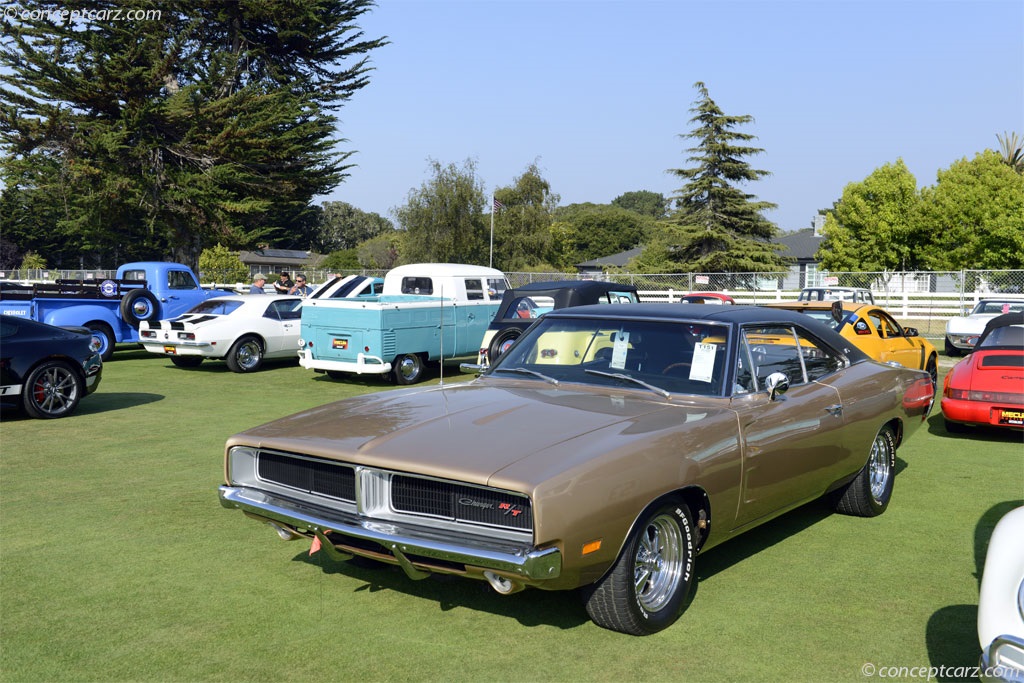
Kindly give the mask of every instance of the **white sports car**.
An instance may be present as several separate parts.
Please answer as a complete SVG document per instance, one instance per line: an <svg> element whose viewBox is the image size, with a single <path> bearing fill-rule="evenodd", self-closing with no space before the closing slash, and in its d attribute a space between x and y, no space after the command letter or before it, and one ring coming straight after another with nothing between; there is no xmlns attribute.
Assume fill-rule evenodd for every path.
<svg viewBox="0 0 1024 683"><path fill-rule="evenodd" d="M223 359L232 371L243 373L258 370L265 359L297 358L297 341L299 337L302 298L288 295L238 295L213 298L199 304L183 315L167 320L139 323L140 340L147 351L169 357L177 367L197 367L205 359Z"/></svg>
<svg viewBox="0 0 1024 683"><path fill-rule="evenodd" d="M945 335L945 351L948 356L959 356L963 352L970 352L976 344L988 321L997 316L1006 313L1024 311L1024 300L1016 299L982 299L975 306L971 313L966 316L959 316L951 318L947 323Z"/></svg>
<svg viewBox="0 0 1024 683"><path fill-rule="evenodd" d="M1024 536L1024 507L1018 507L1003 516L994 529L990 538L981 580L978 613L978 632L982 653L980 661L980 676L982 680L1024 682L1024 545L1021 541Z"/></svg>

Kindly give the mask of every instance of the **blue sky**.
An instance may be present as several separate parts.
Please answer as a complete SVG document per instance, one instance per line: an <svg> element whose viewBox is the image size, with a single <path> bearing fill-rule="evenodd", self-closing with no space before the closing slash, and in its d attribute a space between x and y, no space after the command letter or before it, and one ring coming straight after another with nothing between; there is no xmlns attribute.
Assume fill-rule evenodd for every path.
<svg viewBox="0 0 1024 683"><path fill-rule="evenodd" d="M808 227L818 209L830 207L847 183L862 180L876 168L902 158L921 186L934 184L937 172L986 148L998 149L997 134L1013 130L1024 137L1024 3L1020 0L753 1L585 0L379 0L379 6L359 20L368 37L387 36L391 43L373 53L371 80L340 112L341 149L353 150L351 176L324 200L339 200L393 219L392 211L429 177L429 159L458 165L472 158L487 192L511 184L534 161L564 204L580 202L607 203L625 191L648 190L671 196L682 184L665 170L689 166L686 149L696 81L703 81L725 114L753 116L755 121L739 130L755 135L764 153L749 160L772 176L744 187L747 192L779 206L765 215L785 231Z"/></svg>

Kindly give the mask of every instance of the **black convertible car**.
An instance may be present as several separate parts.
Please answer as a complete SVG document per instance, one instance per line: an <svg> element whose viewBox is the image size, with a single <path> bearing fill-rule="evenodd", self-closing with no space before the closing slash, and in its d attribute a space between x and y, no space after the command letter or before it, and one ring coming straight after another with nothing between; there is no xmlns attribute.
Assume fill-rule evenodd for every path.
<svg viewBox="0 0 1024 683"><path fill-rule="evenodd" d="M47 419L67 416L76 408L82 397L91 393L98 387L102 374L102 362L99 353L99 343L87 329L63 328L11 316L0 315L0 405L22 407L30 417Z"/></svg>
<svg viewBox="0 0 1024 683"><path fill-rule="evenodd" d="M536 319L548 311L570 307L594 304L639 303L636 286L602 281L578 280L536 282L505 291L500 305L482 340L478 363L481 367L486 367L508 349Z"/></svg>

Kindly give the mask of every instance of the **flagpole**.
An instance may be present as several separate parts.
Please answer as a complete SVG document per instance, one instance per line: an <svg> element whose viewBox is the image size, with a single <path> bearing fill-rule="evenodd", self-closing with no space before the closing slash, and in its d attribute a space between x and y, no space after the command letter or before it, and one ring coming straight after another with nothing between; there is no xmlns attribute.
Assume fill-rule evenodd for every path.
<svg viewBox="0 0 1024 683"><path fill-rule="evenodd" d="M494 229L494 224L495 202L494 195L492 194L492 208L490 220L490 237L489 260L489 267L493 268L493 251Z"/></svg>

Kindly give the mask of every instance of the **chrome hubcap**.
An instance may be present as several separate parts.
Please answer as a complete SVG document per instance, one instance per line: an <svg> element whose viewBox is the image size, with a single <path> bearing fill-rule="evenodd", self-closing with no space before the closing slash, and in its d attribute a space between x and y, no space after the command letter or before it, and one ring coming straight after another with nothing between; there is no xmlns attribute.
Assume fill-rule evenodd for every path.
<svg viewBox="0 0 1024 683"><path fill-rule="evenodd" d="M664 607L675 593L681 580L685 556L683 537L676 520L669 515L663 513L649 522L639 540L634 563L634 584L637 596L642 607L651 613Z"/></svg>
<svg viewBox="0 0 1024 683"><path fill-rule="evenodd" d="M891 472L891 452L889 440L884 433L879 433L875 438L872 448L869 469L870 491L874 501L881 503Z"/></svg>
<svg viewBox="0 0 1024 683"><path fill-rule="evenodd" d="M259 345L255 342L248 342L240 347L237 354L237 360L239 365L244 368L249 369L254 368L260 357L260 350Z"/></svg>

